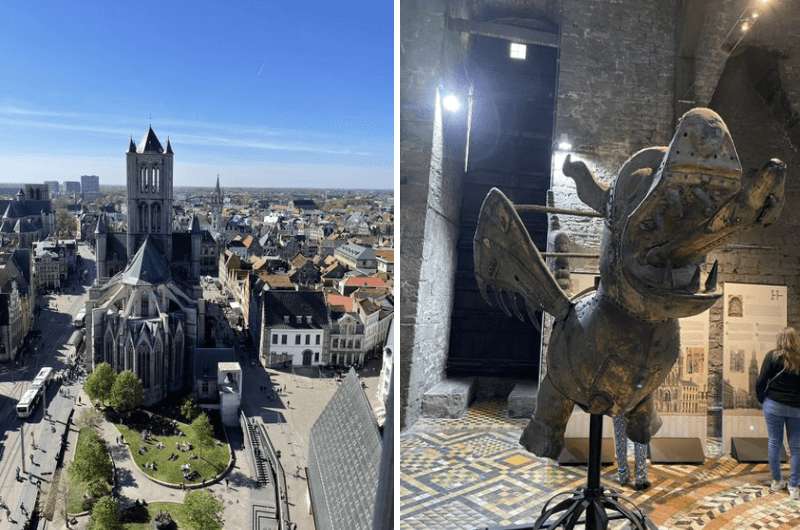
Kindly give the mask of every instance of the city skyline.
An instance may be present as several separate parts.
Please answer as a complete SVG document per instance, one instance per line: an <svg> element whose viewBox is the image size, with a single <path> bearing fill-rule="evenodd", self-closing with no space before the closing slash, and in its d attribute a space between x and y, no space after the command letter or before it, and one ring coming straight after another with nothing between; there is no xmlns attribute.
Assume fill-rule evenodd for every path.
<svg viewBox="0 0 800 530"><path fill-rule="evenodd" d="M147 4L134 11L122 6L48 6L22 9L7 4L0 9L0 20L15 20L14 26L2 27L0 42L8 48L24 46L26 54L3 56L0 66L14 73L0 94L0 163L4 169L0 181L74 180L83 174L98 174L103 184L124 184L126 167L118 161L131 136L138 143L150 123L162 139L169 136L176 152L175 185L213 185L217 172L228 182L250 187L275 186L391 189L392 185L392 97L391 32L382 31L391 23L392 7L362 2L335 7L322 4L311 10L288 6L251 5L238 10L219 10L208 4L195 9ZM44 30L53 19L63 20L59 34ZM92 79L92 85L80 84L80 79Z"/></svg>

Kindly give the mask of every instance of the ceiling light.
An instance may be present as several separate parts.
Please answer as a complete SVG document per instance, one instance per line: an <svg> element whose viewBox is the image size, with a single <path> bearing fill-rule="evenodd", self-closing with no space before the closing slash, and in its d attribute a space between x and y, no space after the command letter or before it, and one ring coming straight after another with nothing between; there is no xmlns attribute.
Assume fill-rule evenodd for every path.
<svg viewBox="0 0 800 530"><path fill-rule="evenodd" d="M527 45L519 43L511 42L509 48L509 55L511 59L522 60L526 60L527 50Z"/></svg>
<svg viewBox="0 0 800 530"><path fill-rule="evenodd" d="M449 112L458 112L461 107L461 103L458 97L454 94L446 94L442 100L442 104L444 109Z"/></svg>
<svg viewBox="0 0 800 530"><path fill-rule="evenodd" d="M569 141L563 140L558 143L558 150L563 151L568 151L572 150L572 145Z"/></svg>

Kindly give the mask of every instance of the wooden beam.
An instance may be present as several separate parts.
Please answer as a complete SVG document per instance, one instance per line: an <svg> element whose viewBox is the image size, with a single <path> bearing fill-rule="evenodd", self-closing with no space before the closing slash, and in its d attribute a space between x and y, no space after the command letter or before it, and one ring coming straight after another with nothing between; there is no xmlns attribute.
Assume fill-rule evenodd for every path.
<svg viewBox="0 0 800 530"><path fill-rule="evenodd" d="M544 213L559 214L584 217L603 218L606 216L605 215L592 210L584 210L568 209L529 204L515 204L514 207L518 213L522 213L531 212Z"/></svg>
<svg viewBox="0 0 800 530"><path fill-rule="evenodd" d="M447 17L447 28L454 31L480 35L521 43L551 47L559 47L558 35L554 33L512 25Z"/></svg>
<svg viewBox="0 0 800 530"><path fill-rule="evenodd" d="M543 252L542 254L544 258L553 257L578 258L595 259L600 257L600 254L594 253L586 253L564 252Z"/></svg>

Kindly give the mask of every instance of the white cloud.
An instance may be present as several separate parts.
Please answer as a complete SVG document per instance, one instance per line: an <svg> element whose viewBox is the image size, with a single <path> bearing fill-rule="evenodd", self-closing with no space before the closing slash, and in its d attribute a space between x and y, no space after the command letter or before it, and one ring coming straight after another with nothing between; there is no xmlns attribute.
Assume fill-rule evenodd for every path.
<svg viewBox="0 0 800 530"><path fill-rule="evenodd" d="M279 129L234 124L165 118L158 120L158 126L172 128L173 143L181 143L191 145L229 147L273 151L316 153L324 155L339 155L369 157L375 154L361 148L355 148L349 145L332 145L328 143L309 143L307 139L335 139L335 135L310 131ZM93 114L85 114L34 109L15 105L0 105L0 124L5 126L77 131L126 138L134 131L141 129L141 124L136 125L137 120L130 117ZM108 127L107 123L128 124L128 127Z"/></svg>
<svg viewBox="0 0 800 530"><path fill-rule="evenodd" d="M288 188L299 187L388 189L393 187L392 166L361 166L330 164L281 163L228 164L222 165L189 160L185 161L175 160L175 186L212 186L218 172L225 187L262 187ZM101 157L70 155L61 156L35 153L23 154L0 154L0 182L41 182L45 180L77 180L81 174L96 174L101 176L101 184L125 184L125 157Z"/></svg>

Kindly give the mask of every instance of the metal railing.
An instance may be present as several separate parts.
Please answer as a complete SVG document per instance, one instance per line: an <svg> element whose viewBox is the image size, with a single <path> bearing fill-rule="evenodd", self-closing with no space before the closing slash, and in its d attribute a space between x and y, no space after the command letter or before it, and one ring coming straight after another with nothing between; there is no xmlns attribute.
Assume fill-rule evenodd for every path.
<svg viewBox="0 0 800 530"><path fill-rule="evenodd" d="M271 483L275 484L276 496L276 516L279 522L279 530L290 530L291 526L288 507L288 495L284 470L276 451L263 425L256 422L255 418L249 418L240 410L240 416L245 436L253 455L257 481L260 487L264 487Z"/></svg>

